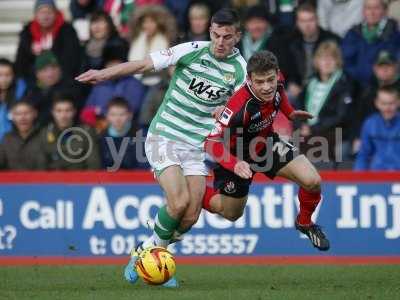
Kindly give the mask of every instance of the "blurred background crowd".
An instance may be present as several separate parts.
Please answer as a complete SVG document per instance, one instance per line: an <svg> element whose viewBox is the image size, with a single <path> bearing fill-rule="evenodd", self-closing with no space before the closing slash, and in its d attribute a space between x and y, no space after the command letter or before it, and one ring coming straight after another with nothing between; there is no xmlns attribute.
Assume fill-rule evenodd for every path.
<svg viewBox="0 0 400 300"><path fill-rule="evenodd" d="M148 163L138 161L136 153L143 145L136 145L136 139L124 144L124 137L133 137L140 128L144 135L163 98L173 70L136 76L128 76L94 86L80 85L73 77L91 68L99 69L127 61L144 58L150 52L164 49L182 42L209 40L208 29L211 15L223 6L237 9L242 21L242 41L237 45L246 61L256 51L264 49L272 51L278 58L290 100L295 107L311 112L316 117L306 123L292 124L279 115L274 128L282 135L291 136L296 129L304 140L300 149L307 152L315 137L325 137L329 144L328 156L318 167L331 169L382 170L400 170L400 78L399 74L400 42L400 1L368 0L321 0L317 1L273 0L70 0L67 7L59 8L60 1L38 0L32 2L30 21L22 25L14 52L8 53L0 49L0 170L85 170L102 169L113 166L111 138L117 150L126 147L120 169L149 169ZM93 145L84 140L75 140L76 147L92 147L90 155L78 163L64 160L57 147L70 147L67 134L59 139L60 134L69 127L83 128L91 137ZM0 35L10 25L0 22ZM0 1L15 4L20 1Z"/></svg>

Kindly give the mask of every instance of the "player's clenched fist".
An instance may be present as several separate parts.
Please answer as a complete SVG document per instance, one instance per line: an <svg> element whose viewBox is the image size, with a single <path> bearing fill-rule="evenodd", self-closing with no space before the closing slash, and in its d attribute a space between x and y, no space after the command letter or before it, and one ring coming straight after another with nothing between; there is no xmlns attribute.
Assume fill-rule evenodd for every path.
<svg viewBox="0 0 400 300"><path fill-rule="evenodd" d="M234 173L242 178L247 179L251 178L253 174L250 168L250 165L245 161L240 161L235 165L234 169Z"/></svg>
<svg viewBox="0 0 400 300"><path fill-rule="evenodd" d="M77 77L75 79L80 82L83 83L97 84L98 83L109 79L107 75L106 70L94 70L92 69L88 71L84 73L83 73Z"/></svg>

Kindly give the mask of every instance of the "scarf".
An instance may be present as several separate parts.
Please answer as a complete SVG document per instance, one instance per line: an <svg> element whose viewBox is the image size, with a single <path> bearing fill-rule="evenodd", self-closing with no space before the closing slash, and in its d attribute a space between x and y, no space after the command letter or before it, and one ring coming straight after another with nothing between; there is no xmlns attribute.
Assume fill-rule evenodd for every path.
<svg viewBox="0 0 400 300"><path fill-rule="evenodd" d="M318 116L328 97L334 85L341 76L342 74L342 70L338 70L332 74L328 81L324 82L320 81L318 78L314 77L311 80L308 86L306 91L305 102L305 107L308 112L315 116L313 119L308 120L308 124L311 126L316 124L319 120Z"/></svg>
<svg viewBox="0 0 400 300"><path fill-rule="evenodd" d="M242 41L243 49L243 57L244 57L246 61L256 52L261 50L264 49L267 42L273 30L269 29L268 29L266 33L258 40L253 42L253 41L249 33L246 32L243 37Z"/></svg>
<svg viewBox="0 0 400 300"><path fill-rule="evenodd" d="M41 27L37 20L35 19L32 21L29 27L32 37L32 51L34 55L38 55L44 50L49 50L52 48L54 40L55 40L61 28L65 22L64 18L61 12L57 11L55 21L53 26L50 32L45 34L41 31Z"/></svg>
<svg viewBox="0 0 400 300"><path fill-rule="evenodd" d="M367 40L368 43L372 43L379 39L382 34L385 27L387 23L387 19L385 18L375 25L370 28L365 22L363 23L361 28L363 37Z"/></svg>
<svg viewBox="0 0 400 300"><path fill-rule="evenodd" d="M112 125L109 126L107 132L109 136L114 138L118 138L126 136L126 135L129 131L132 125L132 122L130 121L126 123L122 131L120 132L115 129Z"/></svg>

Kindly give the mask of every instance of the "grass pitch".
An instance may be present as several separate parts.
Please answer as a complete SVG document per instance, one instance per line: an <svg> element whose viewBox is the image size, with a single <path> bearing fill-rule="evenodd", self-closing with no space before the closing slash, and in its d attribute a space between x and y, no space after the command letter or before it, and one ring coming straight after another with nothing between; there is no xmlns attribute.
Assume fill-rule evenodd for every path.
<svg viewBox="0 0 400 300"><path fill-rule="evenodd" d="M181 284L181 288L172 290L160 287L148 286L141 282L135 285L128 284L122 277L123 266L68 266L0 267L0 299L38 299L42 300L69 299L147 299L151 300L158 299L216 299L220 300L241 299L249 300L258 299L339 299L343 300L358 299L400 299L400 265L372 266L185 266L179 265L177 274Z"/></svg>

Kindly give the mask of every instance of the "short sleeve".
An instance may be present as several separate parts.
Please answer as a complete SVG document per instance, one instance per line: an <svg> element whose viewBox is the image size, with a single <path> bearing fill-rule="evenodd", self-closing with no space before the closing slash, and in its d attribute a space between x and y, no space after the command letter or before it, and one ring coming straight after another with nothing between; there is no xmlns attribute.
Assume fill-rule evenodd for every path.
<svg viewBox="0 0 400 300"><path fill-rule="evenodd" d="M177 64L179 60L184 56L193 52L197 51L206 46L208 46L209 42L189 42L187 43L182 43L170 48L150 53L150 58L152 59L155 71L159 71L161 70Z"/></svg>

